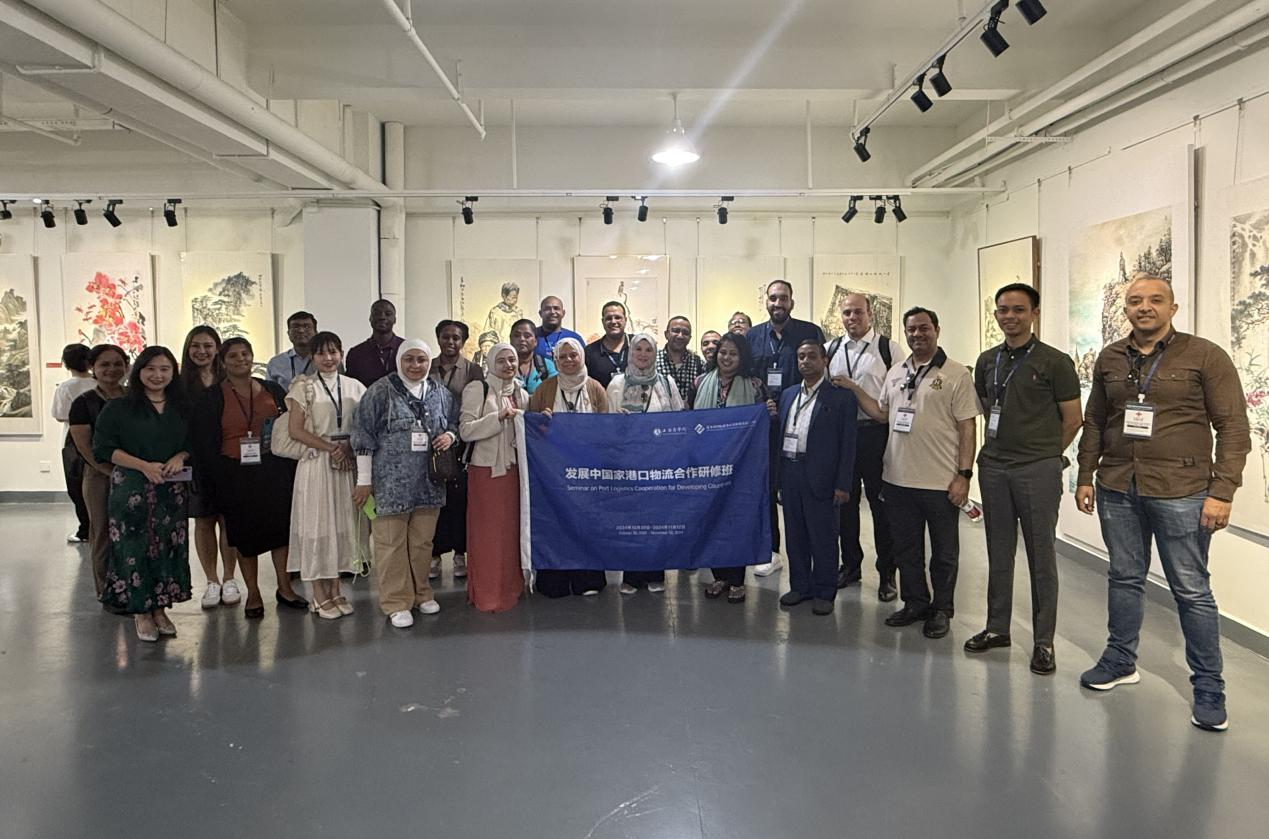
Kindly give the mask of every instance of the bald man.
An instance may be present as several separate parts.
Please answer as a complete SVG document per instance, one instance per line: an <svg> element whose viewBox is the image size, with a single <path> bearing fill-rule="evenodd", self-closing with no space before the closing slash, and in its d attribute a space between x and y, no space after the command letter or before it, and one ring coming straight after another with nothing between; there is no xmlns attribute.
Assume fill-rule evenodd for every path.
<svg viewBox="0 0 1270 839"><path fill-rule="evenodd" d="M1102 691L1139 682L1136 664L1146 582L1153 539L1178 608L1193 691L1191 723L1202 730L1221 731L1227 728L1218 610L1209 584L1208 557L1212 534L1226 526L1251 444L1245 398L1236 368L1226 352L1208 340L1174 330L1172 321L1178 310L1171 283L1155 276L1137 275L1126 289L1124 312L1133 332L1104 348L1095 362L1079 447L1076 506L1090 516L1097 510L1103 538L1109 554L1108 642L1097 664L1079 677L1082 687Z"/></svg>
<svg viewBox="0 0 1270 839"><path fill-rule="evenodd" d="M570 330L563 328L562 324L566 311L561 298L554 296L547 296L541 301L539 312L541 324L535 331L537 339L535 354L547 360L553 359L554 349L559 340L566 337L572 337L585 347L585 342L580 335Z"/></svg>

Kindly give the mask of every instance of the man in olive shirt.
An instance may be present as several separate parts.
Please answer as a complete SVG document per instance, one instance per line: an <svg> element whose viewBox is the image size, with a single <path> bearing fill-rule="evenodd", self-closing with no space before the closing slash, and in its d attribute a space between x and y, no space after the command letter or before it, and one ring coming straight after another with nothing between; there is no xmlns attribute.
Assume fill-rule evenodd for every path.
<svg viewBox="0 0 1270 839"><path fill-rule="evenodd" d="M987 419L984 445L978 459L989 564L987 628L964 643L967 652L977 653L1009 645L1015 557L1020 526L1023 532L1031 579L1034 648L1030 666L1033 673L1047 675L1055 672L1054 639L1058 591L1055 533L1062 490L1063 453L1081 426L1079 380L1072 360L1063 352L1036 339L1032 329L1040 314L1040 294L1028 285L1013 282L996 293L994 316L1004 335L1004 343L981 353L974 370L975 388Z"/></svg>
<svg viewBox="0 0 1270 839"><path fill-rule="evenodd" d="M1102 691L1141 680L1135 666L1153 538L1178 609L1194 696L1191 723L1202 729L1218 731L1227 729L1218 611L1209 583L1208 554L1212 533L1228 525L1232 502L1251 444L1245 399L1236 369L1226 353L1210 341L1173 330L1172 319L1178 309L1170 282L1152 276L1136 277L1126 290L1125 309L1133 333L1103 349L1095 363L1079 447L1078 510L1093 515L1096 500L1103 538L1109 554L1108 643L1097 664L1079 677L1083 687Z"/></svg>

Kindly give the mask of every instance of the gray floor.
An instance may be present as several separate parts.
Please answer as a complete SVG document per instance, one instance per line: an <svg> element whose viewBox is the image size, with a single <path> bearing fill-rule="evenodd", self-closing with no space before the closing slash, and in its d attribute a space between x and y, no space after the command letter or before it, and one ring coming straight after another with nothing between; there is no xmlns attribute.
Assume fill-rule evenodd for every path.
<svg viewBox="0 0 1270 839"><path fill-rule="evenodd" d="M385 625L364 583L355 592L356 616L333 623L269 608L263 622L246 623L239 608L202 612L194 601L174 610L180 636L153 646L137 643L129 621L102 614L92 599L83 549L64 545L70 506L0 506L0 743L0 835L7 837L239 836L646 837L962 836L991 837L1265 837L1267 830L1267 661L1242 648L1225 645L1231 730L1215 736L1189 726L1189 686L1174 612L1150 604L1143 636L1142 683L1101 695L1079 689L1075 678L1102 649L1105 581L1095 571L1064 563L1057 677L1030 675L1027 612L1016 616L1014 648L969 658L960 646L983 622L984 558L981 529L965 525L958 612L948 639L926 641L918 628L885 628L873 578L844 593L832 618L778 610L779 580L762 580L742 607L701 599L696 575L671 574L667 593L546 601L536 597L502 616L469 610L446 568L439 615L402 632ZM1023 575L1015 603L1027 604Z"/></svg>

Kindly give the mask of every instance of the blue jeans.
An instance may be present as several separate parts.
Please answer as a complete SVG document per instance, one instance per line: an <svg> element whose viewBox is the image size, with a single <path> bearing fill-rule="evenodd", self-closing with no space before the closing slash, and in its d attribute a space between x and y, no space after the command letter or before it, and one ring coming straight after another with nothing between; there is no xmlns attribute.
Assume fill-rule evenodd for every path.
<svg viewBox="0 0 1270 839"><path fill-rule="evenodd" d="M1097 486L1097 504L1102 534L1110 555L1108 598L1108 643L1101 660L1116 670L1131 670L1135 665L1143 612L1143 599L1154 538L1168 583L1177 605L1193 689L1224 692L1217 606L1209 585L1208 558L1211 533L1200 525L1200 515L1207 492L1171 499L1138 496L1133 481L1124 493Z"/></svg>

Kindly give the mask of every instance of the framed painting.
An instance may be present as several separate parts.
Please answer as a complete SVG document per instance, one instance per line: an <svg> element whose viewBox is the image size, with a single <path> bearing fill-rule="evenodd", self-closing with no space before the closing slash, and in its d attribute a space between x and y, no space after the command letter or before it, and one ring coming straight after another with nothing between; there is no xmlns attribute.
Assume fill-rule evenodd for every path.
<svg viewBox="0 0 1270 839"><path fill-rule="evenodd" d="M779 256L756 256L752 257L704 257L698 259L695 320L693 324L694 336L699 339L700 335L709 330L726 333L731 316L738 311L746 313L754 323L761 323L767 318L765 292L769 281L785 276L785 259Z"/></svg>
<svg viewBox="0 0 1270 839"><path fill-rule="evenodd" d="M88 253L71 253L62 256L63 317L66 343L80 342L90 346L103 343L117 344L135 358L138 353L156 340L151 256L147 254L123 253L104 254Z"/></svg>
<svg viewBox="0 0 1270 839"><path fill-rule="evenodd" d="M895 254L832 254L813 256L812 302L815 322L819 325L828 339L846 334L840 314L844 298L850 294L862 294L868 299L872 314L873 328L881 335L894 338L902 331L896 322L900 297L900 257Z"/></svg>
<svg viewBox="0 0 1270 839"><path fill-rule="evenodd" d="M657 338L659 346L663 343L665 327L669 316L669 261L665 255L616 256L579 256L574 258L574 291L576 331L589 343L601 337L601 311L605 302L618 301L627 307L627 333L648 332Z"/></svg>
<svg viewBox="0 0 1270 839"><path fill-rule="evenodd" d="M521 318L528 318L537 322L537 306L539 302L541 263L534 259L460 259L450 261L451 317L466 324L469 330L469 339L462 352L464 356L483 365L485 356L496 343L509 341L511 325Z"/></svg>
<svg viewBox="0 0 1270 839"><path fill-rule="evenodd" d="M1003 286L1013 283L1022 283L1040 291L1040 241L1035 235L978 248L979 347L981 352L1002 342L1004 337L994 317L996 292ZM1039 322L1035 327L1039 336Z"/></svg>
<svg viewBox="0 0 1270 839"><path fill-rule="evenodd" d="M0 435L39 435L42 431L42 412L39 396L40 373L37 300L32 257L25 255L2 255L0 259Z"/></svg>
<svg viewBox="0 0 1270 839"><path fill-rule="evenodd" d="M203 324L213 327L223 340L233 337L243 337L251 342L256 362L257 374L263 376L269 358L278 351L271 254L258 252L185 252L180 255L183 309L187 314L186 329Z"/></svg>

